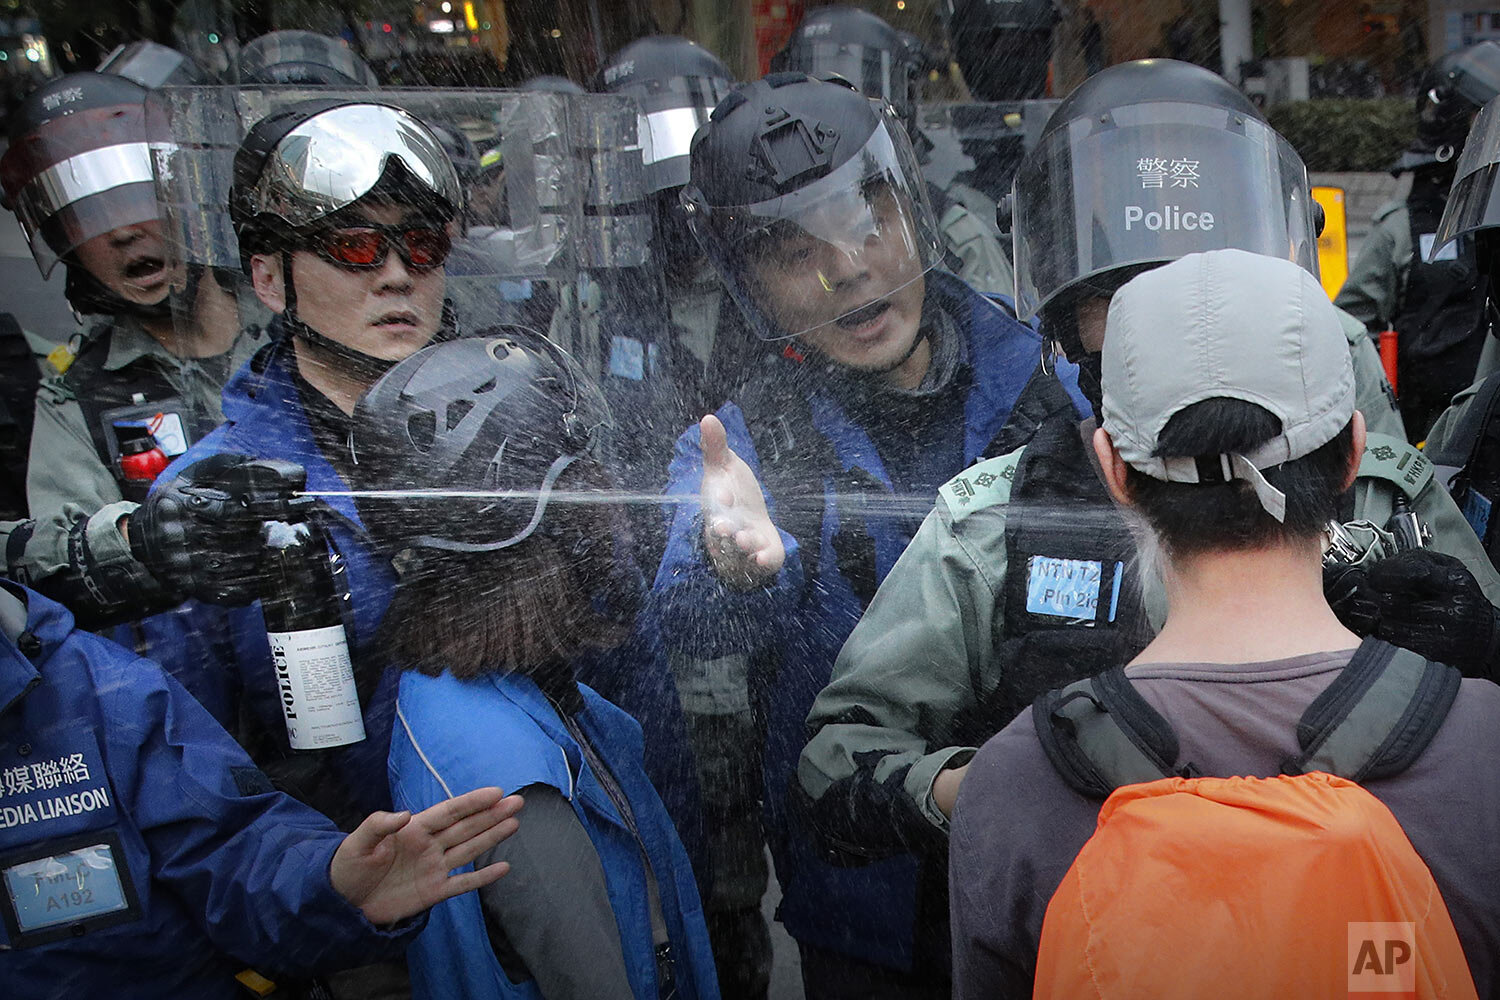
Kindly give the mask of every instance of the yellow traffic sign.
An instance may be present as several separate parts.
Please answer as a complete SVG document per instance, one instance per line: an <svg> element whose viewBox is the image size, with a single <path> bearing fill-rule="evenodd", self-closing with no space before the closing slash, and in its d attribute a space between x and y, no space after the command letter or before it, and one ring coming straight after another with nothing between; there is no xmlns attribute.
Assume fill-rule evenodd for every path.
<svg viewBox="0 0 1500 1000"><path fill-rule="evenodd" d="M1319 264L1322 286L1331 299L1336 296L1348 275L1349 267L1345 203L1345 193L1342 188L1327 186L1314 186L1312 190L1312 197L1324 210L1324 227L1317 241Z"/></svg>

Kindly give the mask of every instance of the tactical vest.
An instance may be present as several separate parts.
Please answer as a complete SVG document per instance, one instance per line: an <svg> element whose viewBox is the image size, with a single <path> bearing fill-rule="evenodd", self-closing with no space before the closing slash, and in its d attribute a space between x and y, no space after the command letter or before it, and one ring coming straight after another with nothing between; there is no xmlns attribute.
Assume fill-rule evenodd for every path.
<svg viewBox="0 0 1500 1000"><path fill-rule="evenodd" d="M19 520L26 517L27 505L24 490L36 395L41 373L24 334L13 316L8 313L0 313L0 470L4 473L0 486L0 520Z"/></svg>
<svg viewBox="0 0 1500 1000"><path fill-rule="evenodd" d="M979 712L959 722L958 743L977 746L1001 729L1041 693L1130 660L1148 643L1152 631L1144 610L1136 544L1125 519L1096 474L1079 432L1076 415L1062 410L1043 422L1019 458L1006 511L1006 571L1002 589L1003 613L996 616L993 636L999 680L993 690L978 692Z"/></svg>
<svg viewBox="0 0 1500 1000"><path fill-rule="evenodd" d="M120 462L121 442L116 421L148 418L157 412L178 414L187 445L191 445L212 430L219 423L215 416L191 411L169 379L162 360L151 356L141 357L117 369L105 368L115 327L106 323L92 330L78 356L63 377L63 383L80 407L100 460L115 478L123 498L138 502L143 501L151 485L150 481L125 478Z"/></svg>
<svg viewBox="0 0 1500 1000"><path fill-rule="evenodd" d="M1449 490L1463 515L1480 539L1493 564L1500 570L1500 517L1496 517L1494 507L1500 496L1500 422L1496 419L1500 401L1500 372L1481 381L1445 445L1428 453L1426 457L1433 463L1435 475Z"/></svg>
<svg viewBox="0 0 1500 1000"><path fill-rule="evenodd" d="M1423 239L1431 240L1438 227L1444 205L1441 195L1419 192L1407 201L1413 255L1391 324L1398 333L1398 363L1401 410L1409 431L1418 441L1454 394L1471 384L1485 337L1484 313L1486 293L1485 283L1479 280L1474 245L1468 238L1458 240L1455 258L1428 262L1423 251Z"/></svg>

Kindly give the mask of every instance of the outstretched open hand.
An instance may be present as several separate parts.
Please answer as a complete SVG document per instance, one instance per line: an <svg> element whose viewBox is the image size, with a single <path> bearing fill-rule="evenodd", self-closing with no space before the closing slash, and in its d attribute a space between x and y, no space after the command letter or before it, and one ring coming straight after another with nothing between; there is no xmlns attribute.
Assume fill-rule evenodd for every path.
<svg viewBox="0 0 1500 1000"><path fill-rule="evenodd" d="M699 423L703 462L702 495L704 530L703 544L719 578L730 586L746 589L759 585L779 571L785 560L785 550L779 533L769 516L760 484L748 464L729 447L724 427L717 417L708 414Z"/></svg>
<svg viewBox="0 0 1500 1000"><path fill-rule="evenodd" d="M520 796L505 796L499 788L482 788L443 802L417 814L382 812L371 813L339 846L329 867L333 888L360 909L373 924L386 925L411 917L450 897L488 885L503 876L510 868L504 861L476 871L450 875L451 870L462 867L515 832L523 802Z"/></svg>

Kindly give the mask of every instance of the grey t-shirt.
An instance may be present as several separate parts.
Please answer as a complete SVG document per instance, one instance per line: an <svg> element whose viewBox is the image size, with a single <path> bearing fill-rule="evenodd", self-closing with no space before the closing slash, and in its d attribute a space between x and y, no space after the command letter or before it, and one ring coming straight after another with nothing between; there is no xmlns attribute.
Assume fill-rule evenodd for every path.
<svg viewBox="0 0 1500 1000"><path fill-rule="evenodd" d="M1028 709L976 754L963 783L952 823L950 865L955 999L1030 997L1041 926L1049 900L1096 825L1099 803L1073 792L1054 771L1037 740ZM1480 997L1500 997L1500 688L1486 681L1465 680L1449 715L1425 753L1403 774L1365 784L1390 810L1430 869L1452 916ZM1179 765L1190 760L1207 775L1275 776L1284 758L1297 752L1295 726L1309 703L1329 685L1353 653L1348 650L1253 664L1141 664L1126 671L1146 700L1172 724L1180 740Z"/></svg>

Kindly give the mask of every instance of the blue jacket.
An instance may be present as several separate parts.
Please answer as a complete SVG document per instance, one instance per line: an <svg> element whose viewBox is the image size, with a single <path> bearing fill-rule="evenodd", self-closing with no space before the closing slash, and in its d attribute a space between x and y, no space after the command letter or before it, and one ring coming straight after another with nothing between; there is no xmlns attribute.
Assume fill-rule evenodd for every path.
<svg viewBox="0 0 1500 1000"><path fill-rule="evenodd" d="M366 741L326 753L331 776L354 816L390 806L385 771L395 699L396 671L383 669L384 661L374 641L397 582L389 561L366 536L351 497L326 497L329 541L345 559L350 597L345 625L364 704ZM665 655L646 616L631 641L618 649L580 662L580 676L646 725L647 768L690 846L698 852L702 835L695 766L687 747L685 725ZM305 467L308 491L346 491L350 489L320 451L303 410L292 373L290 353L279 341L261 351L229 381L224 391L225 423L178 458L157 481L164 482L188 465L214 454L229 452L290 461ZM225 649L223 683L233 691L214 695L213 703L233 705L242 696L260 727L281 750L290 753L259 604L229 609L194 603L182 621L190 631L177 650L192 651L192 635L217 635ZM198 664L174 654L163 661L170 672L198 676Z"/></svg>
<svg viewBox="0 0 1500 1000"><path fill-rule="evenodd" d="M395 958L422 924L405 924L395 933L378 930L331 888L327 868L342 837L327 819L271 788L246 755L191 697L157 666L100 637L74 630L72 616L63 607L11 583L1 584L28 604L27 630L18 644L0 637L0 866L9 891L0 895L6 918L0 930L0 982L7 997L234 998L243 994L232 976L249 964L269 973L305 973ZM61 913L92 910L92 921L47 923ZM22 922L40 932L32 945L16 938ZM19 919L10 899L36 900ZM49 867L64 875L56 880L36 876ZM25 863L51 857L64 859L56 865Z"/></svg>
<svg viewBox="0 0 1500 1000"><path fill-rule="evenodd" d="M531 680L513 675L494 675L463 682L449 674L433 677L411 672L401 677L396 730L392 738L389 772L392 797L399 809L421 810L470 789L495 783L516 792L538 784L554 788L569 801L600 857L611 905L617 916L628 978L635 1000L658 1000L658 992L642 849L654 870L675 964L678 994L686 1000L717 1000L716 973L692 868L668 816L642 768L642 736L639 724L586 687L581 687L585 709L575 718L629 801L640 840L632 834L555 709ZM540 997L533 981L513 985L503 970L490 944L479 894L467 893L438 905L408 955L415 997L475 1000ZM560 891L565 891L567 873L558 873Z"/></svg>
<svg viewBox="0 0 1500 1000"><path fill-rule="evenodd" d="M878 451L867 428L856 422L831 392L814 387L807 398L812 427L832 451L834 463L809 490L823 493L823 509L812 552L785 530L788 518L778 516L778 498L767 491L768 509L781 531L787 562L766 587L745 594L722 586L701 551L700 491L702 464L698 428L690 428L678 441L667 492L674 497L668 546L654 586L667 648L701 659L751 651L772 673L755 681L766 715L764 801L768 834L783 893L780 917L797 940L901 970L913 967L918 888L918 861L908 854L853 868L825 864L806 823L791 809L796 763L807 738L806 718L817 693L827 684L837 653L864 610L866 600L834 538L856 532L872 545L874 582L882 581L911 539L942 483L985 455L1040 360L1041 340L1036 332L993 303L948 274L930 272L925 307L940 306L955 321L965 341L972 376L965 395L962 428L935 428L934 437L962 435L962 464L951 468L893 468ZM718 411L733 449L766 482L745 415L732 401ZM861 503L843 489L855 478L888 495L890 502ZM1076 387L1076 367L1063 363L1058 371L1082 414L1089 409ZM900 502L898 491L922 498L918 510ZM919 457L941 450L936 440L909 453Z"/></svg>

